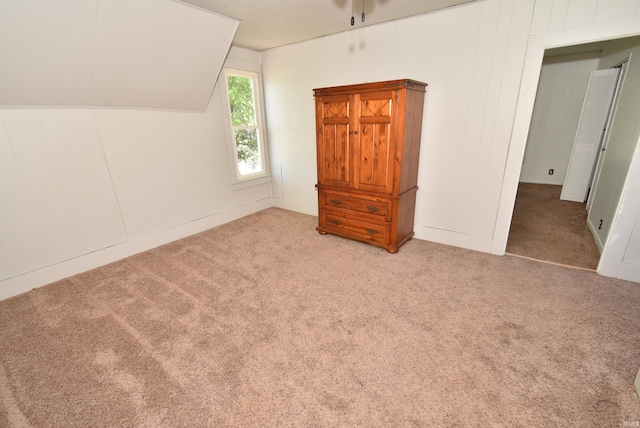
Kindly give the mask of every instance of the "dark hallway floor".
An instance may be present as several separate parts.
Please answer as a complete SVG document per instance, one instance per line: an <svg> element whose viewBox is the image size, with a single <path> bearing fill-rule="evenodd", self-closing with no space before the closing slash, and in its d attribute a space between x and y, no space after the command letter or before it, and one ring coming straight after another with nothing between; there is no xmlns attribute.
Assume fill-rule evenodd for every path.
<svg viewBox="0 0 640 428"><path fill-rule="evenodd" d="M587 213L585 209L585 204L560 200L561 186L525 183L519 183L515 207L506 252L513 255L521 256L548 262L586 269L596 270L600 255L592 234L586 222Z"/></svg>

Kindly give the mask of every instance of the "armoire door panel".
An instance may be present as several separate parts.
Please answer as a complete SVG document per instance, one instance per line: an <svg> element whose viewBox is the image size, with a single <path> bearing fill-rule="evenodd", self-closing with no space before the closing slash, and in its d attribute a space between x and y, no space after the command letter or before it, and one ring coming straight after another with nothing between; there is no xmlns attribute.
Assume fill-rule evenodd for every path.
<svg viewBox="0 0 640 428"><path fill-rule="evenodd" d="M355 165L357 170L355 184L356 189L387 193L391 193L393 188L393 154L395 150L395 143L391 125L394 120L394 110L397 97L397 91L378 91L380 92L364 93L358 95L358 108L359 138L356 151Z"/></svg>
<svg viewBox="0 0 640 428"><path fill-rule="evenodd" d="M366 97L361 97L360 108L360 117L391 117L392 103L392 96L385 96L384 98L378 99L369 99Z"/></svg>
<svg viewBox="0 0 640 428"><path fill-rule="evenodd" d="M325 120L345 118L349 118L349 109L350 105L348 97L328 97L322 104L322 119Z"/></svg>
<svg viewBox="0 0 640 428"><path fill-rule="evenodd" d="M326 96L317 106L318 151L317 155L319 183L347 187L351 186L353 174L352 169L352 153L349 136L350 128L351 97L347 96Z"/></svg>
<svg viewBox="0 0 640 428"><path fill-rule="evenodd" d="M391 183L393 165L392 142L390 139L390 123L373 123L371 124L361 124L359 144L359 151L356 163L358 170L356 188L364 190L369 190L387 192L391 192L392 188L392 181Z"/></svg>
<svg viewBox="0 0 640 428"><path fill-rule="evenodd" d="M319 159L322 163L321 170L323 174L323 182L329 182L346 184L350 182L350 167L351 163L349 158L350 148L348 135L349 135L349 124L336 124L334 125L323 125L323 143L322 154Z"/></svg>

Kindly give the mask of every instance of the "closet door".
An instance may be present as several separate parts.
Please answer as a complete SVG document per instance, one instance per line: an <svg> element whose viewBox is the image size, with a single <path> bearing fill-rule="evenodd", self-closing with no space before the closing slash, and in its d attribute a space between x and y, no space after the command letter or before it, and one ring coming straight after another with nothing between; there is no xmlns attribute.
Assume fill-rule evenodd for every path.
<svg viewBox="0 0 640 428"><path fill-rule="evenodd" d="M560 199L579 202L585 202L590 187L596 160L601 146L613 99L618 79L619 69L606 69L604 70L596 70L591 73L572 150L568 168L561 194Z"/></svg>
<svg viewBox="0 0 640 428"><path fill-rule="evenodd" d="M366 93L356 96L357 108L357 128L353 131L356 142L355 161L356 159L355 184L356 189L386 193L392 193L393 186L396 152L397 108L396 104L397 98L397 91L383 91L379 92Z"/></svg>
<svg viewBox="0 0 640 428"><path fill-rule="evenodd" d="M351 117L351 97L347 95L322 96L316 102L318 183L324 185L329 185L348 188L353 188L353 151L350 136L352 132Z"/></svg>
<svg viewBox="0 0 640 428"><path fill-rule="evenodd" d="M608 144L610 133L617 107L628 64L628 59L621 64L622 65L615 67L620 70L612 103L608 117L605 131L597 158L593 177L591 180L591 188L588 195L586 208L588 213L590 212L596 192L603 163L605 156L606 147Z"/></svg>

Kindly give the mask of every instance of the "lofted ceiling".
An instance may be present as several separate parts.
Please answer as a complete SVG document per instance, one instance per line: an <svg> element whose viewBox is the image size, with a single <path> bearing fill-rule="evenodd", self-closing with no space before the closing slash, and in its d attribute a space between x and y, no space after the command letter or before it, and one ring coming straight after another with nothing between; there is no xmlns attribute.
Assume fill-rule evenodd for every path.
<svg viewBox="0 0 640 428"><path fill-rule="evenodd" d="M361 27L430 12L478 0L273 0L269 1L259 0L178 0L241 21L232 44L259 51ZM352 10L355 17L355 25L351 27ZM365 23L361 20L363 8L365 13Z"/></svg>

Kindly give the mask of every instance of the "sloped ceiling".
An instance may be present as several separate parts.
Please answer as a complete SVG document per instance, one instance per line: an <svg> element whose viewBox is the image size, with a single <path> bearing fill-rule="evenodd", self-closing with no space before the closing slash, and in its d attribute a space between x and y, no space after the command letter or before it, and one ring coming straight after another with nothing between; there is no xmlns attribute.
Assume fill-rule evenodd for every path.
<svg viewBox="0 0 640 428"><path fill-rule="evenodd" d="M0 2L0 106L93 106L204 111L238 26L237 20L171 0L5 0Z"/></svg>

